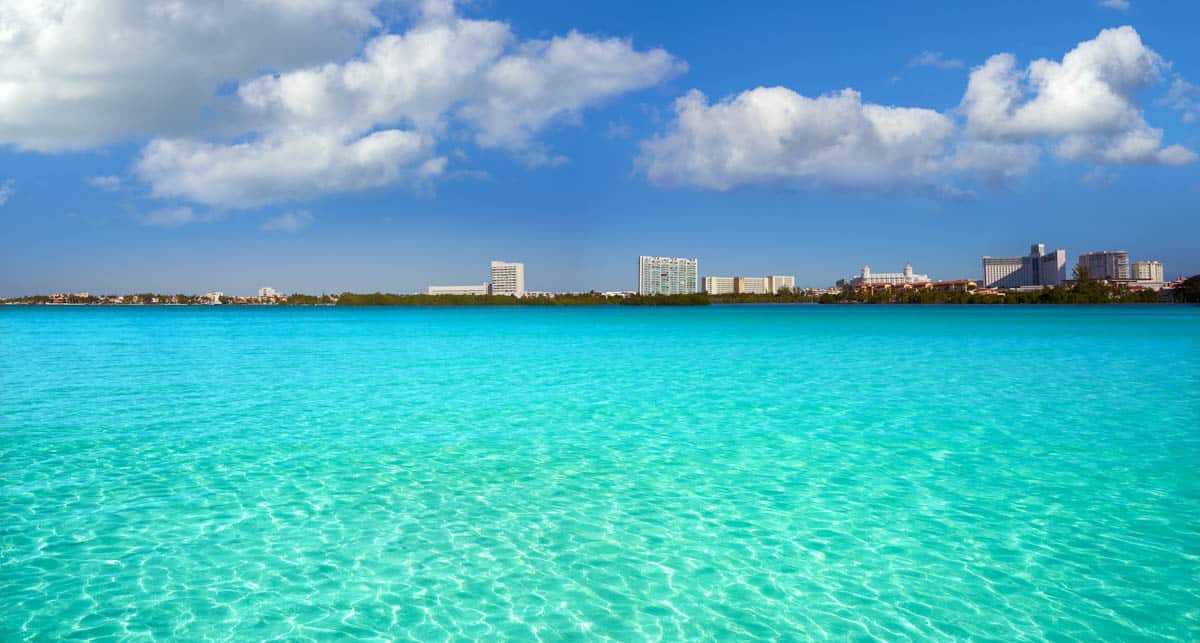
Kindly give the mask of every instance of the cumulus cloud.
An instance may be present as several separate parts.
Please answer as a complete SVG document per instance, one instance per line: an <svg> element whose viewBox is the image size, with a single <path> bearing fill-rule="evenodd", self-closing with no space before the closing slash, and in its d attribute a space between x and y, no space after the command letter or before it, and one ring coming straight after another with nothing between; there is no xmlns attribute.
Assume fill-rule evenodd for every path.
<svg viewBox="0 0 1200 643"><path fill-rule="evenodd" d="M151 183L153 194L159 197L176 197L217 206L252 207L278 201L306 199L329 193L378 187L405 181L416 182L439 174L444 166L444 158L430 156L431 141L416 132L390 129L363 135L349 135L339 131L290 132L270 135L252 142L232 144L217 144L191 140L155 140L144 149L136 167L139 175Z"/></svg>
<svg viewBox="0 0 1200 643"><path fill-rule="evenodd" d="M1132 26L1104 30L1094 39L1080 43L1060 61L1041 59L1031 62L1025 70L1019 70L1014 55L997 53L972 72L960 108L967 118L967 131L973 136L985 139L1017 141L1048 139L1056 143L1055 151L1066 159L1083 159L1103 163L1150 163L1174 165L1194 161L1196 154L1178 145L1163 146L1163 130L1152 128L1145 120L1137 101L1138 92L1160 79L1164 63L1159 55L1145 46Z"/></svg>
<svg viewBox="0 0 1200 643"><path fill-rule="evenodd" d="M431 3L405 34L383 34L370 40L359 57L342 64L328 64L258 77L238 85L234 110L242 121L254 124L243 140L223 144L183 137L153 140L142 152L135 172L151 184L153 194L224 207L252 207L272 202L309 198L322 194L397 184L419 186L444 173L449 160L438 152L438 143L461 127L482 147L508 149L532 164L553 164L563 158L552 154L533 138L552 122L574 120L583 109L624 93L653 85L685 69L682 63L661 49L637 51L629 40L596 38L574 32L547 40L518 42L505 22L463 19L446 3Z"/></svg>
<svg viewBox="0 0 1200 643"><path fill-rule="evenodd" d="M942 52L936 52L927 50L909 60L908 67L932 67L945 70L956 69L961 69L965 67L965 63L958 59L946 58Z"/></svg>
<svg viewBox="0 0 1200 643"><path fill-rule="evenodd" d="M114 192L119 190L121 185L121 178L117 176L108 175L110 176L92 176L85 179L87 184L97 189L110 192Z"/></svg>
<svg viewBox="0 0 1200 643"><path fill-rule="evenodd" d="M309 226L313 222L314 218L308 211L301 210L281 214L271 218L264 222L259 228L265 231L276 232L295 233Z"/></svg>
<svg viewBox="0 0 1200 643"><path fill-rule="evenodd" d="M575 118L582 108L608 98L653 85L686 69L686 65L661 49L637 52L630 41L615 38L598 39L572 31L567 36L525 43L515 51L494 62L483 76L479 93L463 107L462 116L476 126L476 142L485 147L525 148L535 132L557 118Z"/></svg>
<svg viewBox="0 0 1200 643"><path fill-rule="evenodd" d="M1148 125L1137 102L1138 92L1160 79L1165 64L1156 53L1145 47L1132 27L1102 31L1096 38L1079 44L1060 61L1039 60L1020 71L1012 54L997 54L972 72L960 107L947 113L916 107L892 107L866 102L852 89L812 98L783 87L757 88L713 103L694 90L675 102L675 119L666 132L643 142L636 166L653 184L723 190L758 184L911 190L946 195L970 194L963 182L993 185L1015 182L1033 170L1045 146L1061 157L1099 165L1139 163L1178 165L1196 161L1196 153L1180 146L1163 144L1163 132ZM1169 100L1188 108L1188 86L1176 82ZM944 57L927 52L912 63L943 61Z"/></svg>
<svg viewBox="0 0 1200 643"><path fill-rule="evenodd" d="M644 142L637 166L653 183L670 186L687 185L724 191L742 185L784 182L845 187L891 187L897 185L923 185L944 169L946 149L955 132L951 118L930 109L891 107L862 102L860 94L851 89L811 99L784 87L757 88L711 104L703 94L694 90L675 102L676 121L672 131Z"/></svg>
<svg viewBox="0 0 1200 643"><path fill-rule="evenodd" d="M1200 113L1200 86L1188 82L1180 77L1175 77L1166 97L1160 102L1171 108L1182 112L1181 120L1188 124L1196 122L1198 113Z"/></svg>
<svg viewBox="0 0 1200 643"><path fill-rule="evenodd" d="M3 206L15 193L15 183L11 178L0 183L0 206Z"/></svg>
<svg viewBox="0 0 1200 643"><path fill-rule="evenodd" d="M1131 8L1131 4L1129 0L1100 0L1099 5L1103 7L1123 11L1127 11Z"/></svg>
<svg viewBox="0 0 1200 643"><path fill-rule="evenodd" d="M6 0L0 3L0 143L37 151L80 150L133 137L196 132L214 110L219 84L251 78L268 69L288 69L352 55L368 32L381 24L371 10L377 0L263 0L255 2L180 2L176 0Z"/></svg>

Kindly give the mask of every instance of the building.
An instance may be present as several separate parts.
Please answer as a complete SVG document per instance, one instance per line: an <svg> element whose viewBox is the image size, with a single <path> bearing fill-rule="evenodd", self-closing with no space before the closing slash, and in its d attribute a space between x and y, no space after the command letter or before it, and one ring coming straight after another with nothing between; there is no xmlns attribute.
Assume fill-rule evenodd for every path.
<svg viewBox="0 0 1200 643"><path fill-rule="evenodd" d="M1164 271L1162 263L1158 261L1137 261L1132 264L1131 269L1131 276L1134 281L1160 283L1164 282Z"/></svg>
<svg viewBox="0 0 1200 643"><path fill-rule="evenodd" d="M490 294L489 284L472 285L429 286L427 292L430 295L486 295Z"/></svg>
<svg viewBox="0 0 1200 643"><path fill-rule="evenodd" d="M1131 280L1129 255L1127 251L1120 250L1118 251L1108 251L1084 253L1079 256L1078 263L1079 268L1087 273L1089 278L1101 280Z"/></svg>
<svg viewBox="0 0 1200 643"><path fill-rule="evenodd" d="M208 303L215 305L218 304L222 304L221 300L224 296L224 293L219 291L210 291L205 294L204 298L208 300Z"/></svg>
<svg viewBox="0 0 1200 643"><path fill-rule="evenodd" d="M519 262L491 261L491 294L509 296L522 297L526 294L524 264Z"/></svg>
<svg viewBox="0 0 1200 643"><path fill-rule="evenodd" d="M858 288L866 286L876 286L883 285L898 286L908 284L925 284L931 281L928 275L922 274L914 274L911 264L906 264L901 273L872 273L869 266L863 266L860 275L851 280L851 286Z"/></svg>
<svg viewBox="0 0 1200 643"><path fill-rule="evenodd" d="M698 259L640 256L639 261L639 287L638 291L640 295L670 295L695 293L699 290L698 267Z"/></svg>
<svg viewBox="0 0 1200 643"><path fill-rule="evenodd" d="M713 295L735 294L735 277L720 277L708 276L703 278L703 291L708 294Z"/></svg>
<svg viewBox="0 0 1200 643"><path fill-rule="evenodd" d="M735 292L741 294L768 294L770 286L768 277L735 277Z"/></svg>
<svg viewBox="0 0 1200 643"><path fill-rule="evenodd" d="M269 287L263 287L258 290L258 298L262 299L271 298L276 298L281 296L281 294L273 288Z"/></svg>
<svg viewBox="0 0 1200 643"><path fill-rule="evenodd" d="M1023 257L1000 257L982 256L983 288L1018 288L1035 286L1040 287L1061 285L1066 279L1066 251L1060 248L1047 254L1044 244L1035 244L1030 246L1030 254Z"/></svg>
<svg viewBox="0 0 1200 643"><path fill-rule="evenodd" d="M941 292L962 292L967 293L975 291L977 287L977 283L972 280L952 280L948 281L943 281L935 282L931 284L932 289Z"/></svg>
<svg viewBox="0 0 1200 643"><path fill-rule="evenodd" d="M730 277L707 276L703 278L703 292L712 295L737 294L778 294L783 288L794 289L795 280L794 276L775 275L766 277L746 277L742 276Z"/></svg>
<svg viewBox="0 0 1200 643"><path fill-rule="evenodd" d="M772 275L767 278L769 285L769 291L773 294L778 294L785 289L790 291L795 289L795 277L791 275Z"/></svg>

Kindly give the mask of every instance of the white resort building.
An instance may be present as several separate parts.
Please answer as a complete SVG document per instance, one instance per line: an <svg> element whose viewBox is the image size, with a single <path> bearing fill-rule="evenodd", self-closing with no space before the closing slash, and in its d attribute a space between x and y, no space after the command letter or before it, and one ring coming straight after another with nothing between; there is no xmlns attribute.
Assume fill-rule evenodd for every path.
<svg viewBox="0 0 1200 643"><path fill-rule="evenodd" d="M491 261L491 294L522 297L526 294L525 285L524 264L520 262Z"/></svg>
<svg viewBox="0 0 1200 643"><path fill-rule="evenodd" d="M1035 244L1030 247L1029 255L1021 257L997 257L985 256L981 258L983 274L983 288L1020 288L1061 285L1066 279L1066 250L1060 249L1047 253L1044 244Z"/></svg>
<svg viewBox="0 0 1200 643"><path fill-rule="evenodd" d="M906 264L901 273L873 273L868 266L863 266L859 275L851 280L851 285L856 288L865 286L884 285L898 286L896 285L931 283L928 274L914 274L911 264Z"/></svg>

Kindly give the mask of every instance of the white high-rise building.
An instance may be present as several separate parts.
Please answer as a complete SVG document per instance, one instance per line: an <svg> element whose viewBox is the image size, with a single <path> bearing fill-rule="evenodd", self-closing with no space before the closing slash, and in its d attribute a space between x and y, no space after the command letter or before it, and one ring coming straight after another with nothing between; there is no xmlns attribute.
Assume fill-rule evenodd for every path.
<svg viewBox="0 0 1200 643"><path fill-rule="evenodd" d="M1128 252L1123 250L1115 251L1092 252L1081 254L1078 261L1078 266L1086 271L1090 279L1109 280L1127 280L1131 278Z"/></svg>
<svg viewBox="0 0 1200 643"><path fill-rule="evenodd" d="M1131 268L1132 279L1136 281L1161 283L1164 282L1164 273L1163 264L1158 261L1147 260L1134 262Z"/></svg>
<svg viewBox="0 0 1200 643"><path fill-rule="evenodd" d="M895 285L929 283L931 279L925 274L914 274L911 264L906 264L901 273L872 273L869 266L863 266L860 275L851 280L851 285L856 288L868 285L879 285L886 284Z"/></svg>
<svg viewBox="0 0 1200 643"><path fill-rule="evenodd" d="M281 293L270 287L263 287L258 290L258 298L273 298L280 297Z"/></svg>
<svg viewBox="0 0 1200 643"><path fill-rule="evenodd" d="M1022 257L997 257L985 256L981 258L983 273L983 288L1017 288L1035 286L1053 286L1062 284L1066 278L1066 250L1060 249L1047 253L1044 244L1032 244L1029 255Z"/></svg>
<svg viewBox="0 0 1200 643"><path fill-rule="evenodd" d="M698 259L642 256L639 259L639 295L662 295L693 294L699 290L698 267Z"/></svg>
<svg viewBox="0 0 1200 643"><path fill-rule="evenodd" d="M523 297L526 293L525 282L524 264L520 262L491 261L491 294L519 297Z"/></svg>
<svg viewBox="0 0 1200 643"><path fill-rule="evenodd" d="M735 277L723 277L707 276L703 278L703 291L708 294L713 295L733 294L735 291Z"/></svg>

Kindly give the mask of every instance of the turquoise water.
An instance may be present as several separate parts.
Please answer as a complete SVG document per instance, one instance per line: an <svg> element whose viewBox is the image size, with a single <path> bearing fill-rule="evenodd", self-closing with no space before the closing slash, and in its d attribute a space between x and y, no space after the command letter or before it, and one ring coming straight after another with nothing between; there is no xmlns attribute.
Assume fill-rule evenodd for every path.
<svg viewBox="0 0 1200 643"><path fill-rule="evenodd" d="M1200 307L919 307L749 306L673 309L0 308L0 640L111 637L141 639L465 638L562 639L1177 639L1200 639Z"/></svg>

